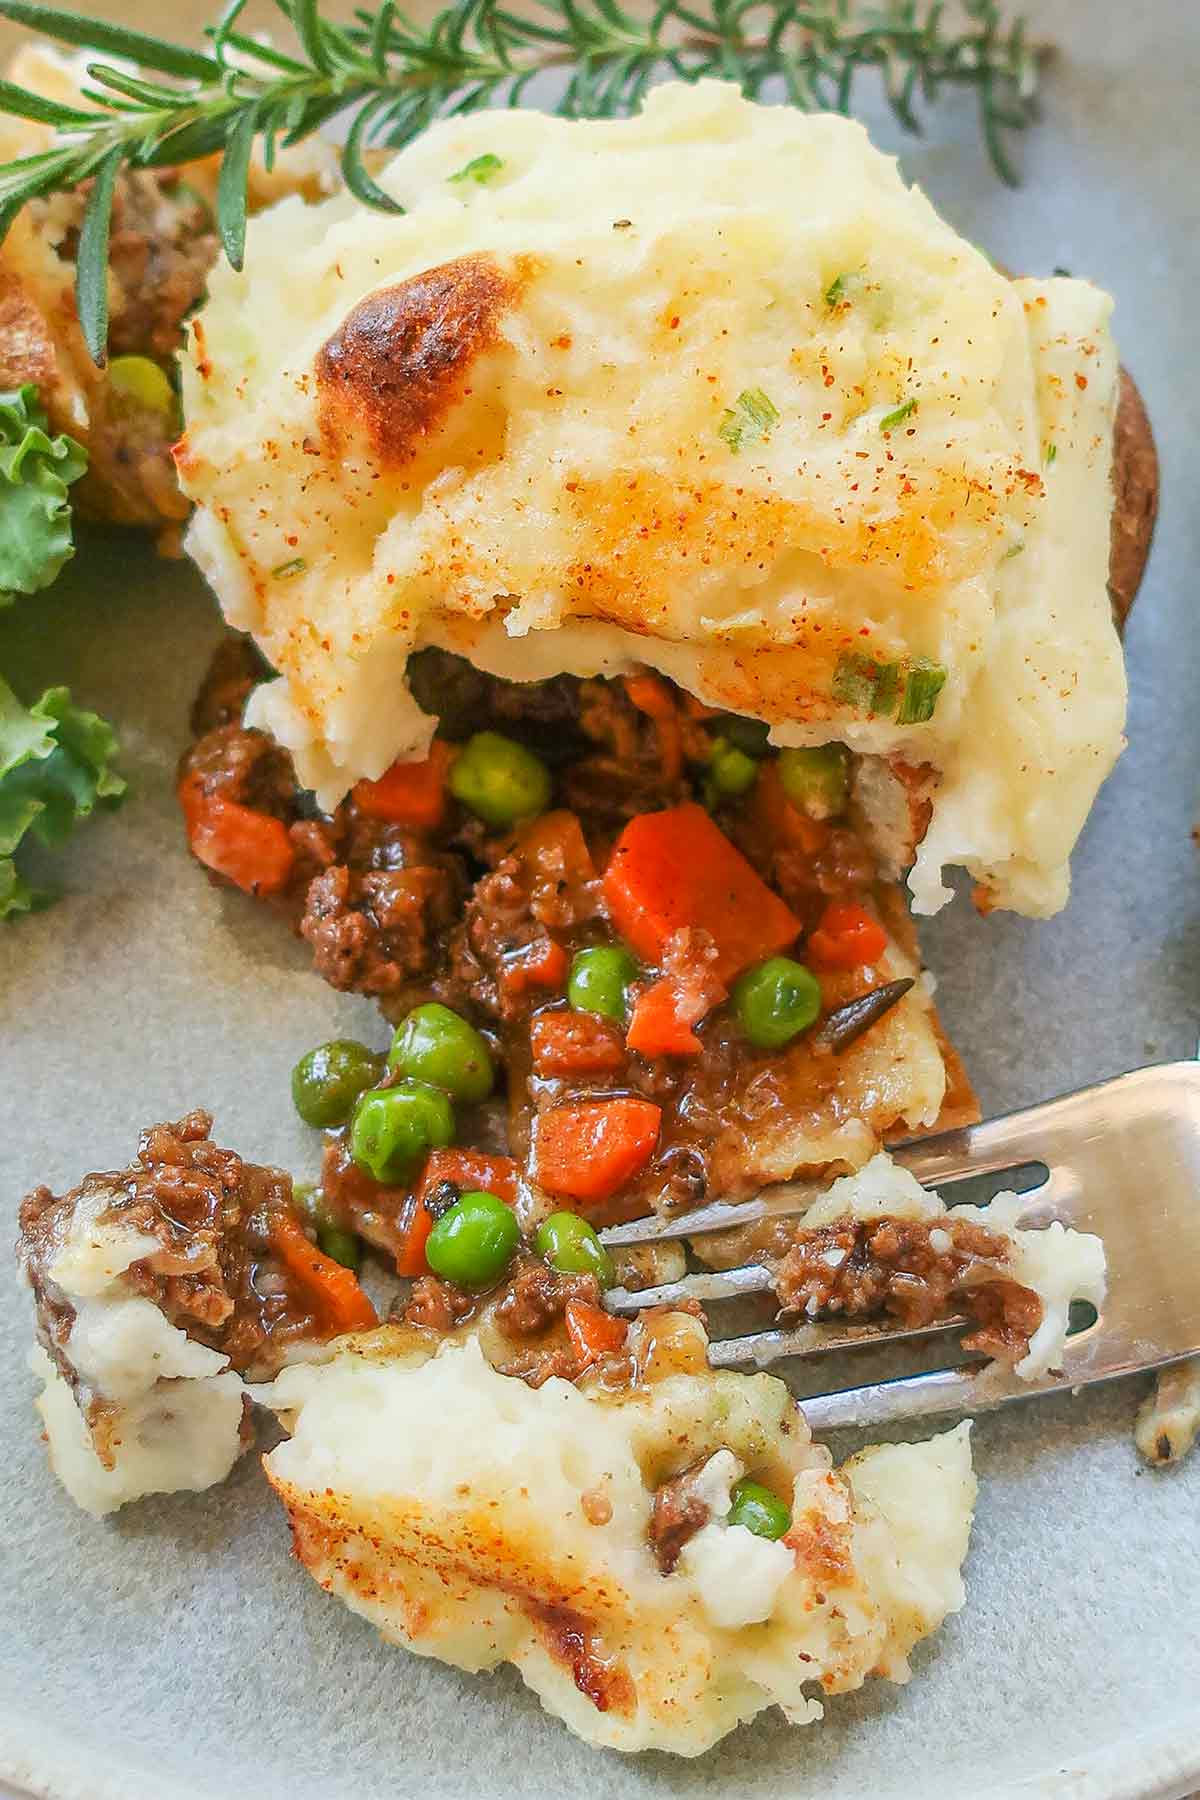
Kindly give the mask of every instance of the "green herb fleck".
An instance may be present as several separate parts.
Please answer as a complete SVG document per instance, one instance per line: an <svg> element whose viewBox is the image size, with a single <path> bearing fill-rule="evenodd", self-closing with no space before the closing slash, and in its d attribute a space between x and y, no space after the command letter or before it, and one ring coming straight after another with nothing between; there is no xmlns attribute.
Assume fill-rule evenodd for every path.
<svg viewBox="0 0 1200 1800"><path fill-rule="evenodd" d="M304 572L308 566L306 560L302 557L297 557L273 567L271 574L274 579L290 579Z"/></svg>
<svg viewBox="0 0 1200 1800"><path fill-rule="evenodd" d="M847 276L844 272L838 274L825 291L824 300L827 307L832 309L844 298Z"/></svg>
<svg viewBox="0 0 1200 1800"><path fill-rule="evenodd" d="M939 695L947 679L947 669L924 658L917 658L909 665L896 722L901 725L925 722L932 718Z"/></svg>
<svg viewBox="0 0 1200 1800"><path fill-rule="evenodd" d="M765 438L783 416L761 388L742 390L738 396L734 408L725 410L717 433L733 453L740 452L747 437L754 435Z"/></svg>
<svg viewBox="0 0 1200 1800"><path fill-rule="evenodd" d="M1024 540L1020 540L1008 547L1004 554L1002 561L1010 560L1022 554L1025 548Z"/></svg>
<svg viewBox="0 0 1200 1800"><path fill-rule="evenodd" d="M1051 441L1046 444L1044 451L1044 462L1046 466L1050 466L1055 462L1058 452L1056 444Z"/></svg>
<svg viewBox="0 0 1200 1800"><path fill-rule="evenodd" d="M504 160L491 153L485 153L469 161L464 167L448 178L451 183L460 184L471 183L482 186L490 182L504 167Z"/></svg>
<svg viewBox="0 0 1200 1800"><path fill-rule="evenodd" d="M916 412L918 403L913 397L884 416L880 423L880 431L887 432L902 424Z"/></svg>

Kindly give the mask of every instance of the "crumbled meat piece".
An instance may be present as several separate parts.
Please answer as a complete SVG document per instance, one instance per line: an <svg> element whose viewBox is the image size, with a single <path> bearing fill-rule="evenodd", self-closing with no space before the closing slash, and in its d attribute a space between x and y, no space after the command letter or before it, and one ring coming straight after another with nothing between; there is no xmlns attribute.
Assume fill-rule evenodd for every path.
<svg viewBox="0 0 1200 1800"><path fill-rule="evenodd" d="M252 639L239 634L225 633L214 653L192 705L189 722L193 736L199 737L222 726L240 723L246 699L267 672L265 664Z"/></svg>
<svg viewBox="0 0 1200 1800"><path fill-rule="evenodd" d="M455 740L488 728L518 738L554 766L586 751L589 741L579 726L579 679L563 674L540 681L520 682L507 680L475 668L464 658L432 646L410 656L407 671L410 690L422 709L438 717L444 734Z"/></svg>
<svg viewBox="0 0 1200 1800"><path fill-rule="evenodd" d="M595 748L567 769L564 786L568 803L597 824L615 827L638 814L674 804L685 795L685 784L679 776L669 778L664 771L656 725L630 701L621 683L595 680L581 683L579 695L579 725Z"/></svg>
<svg viewBox="0 0 1200 1800"><path fill-rule="evenodd" d="M194 743L180 762L180 779L194 779L204 794L213 795L286 820L295 815L297 789L290 755L268 734L229 722L208 732Z"/></svg>
<svg viewBox="0 0 1200 1800"><path fill-rule="evenodd" d="M885 1311L909 1327L926 1326L947 1311L952 1298L980 1321L980 1331L967 1345L1015 1361L1027 1353L1030 1337L1042 1320L1040 1297L1004 1276L1009 1250L1005 1239L972 1222L946 1218L930 1222L891 1216L867 1221L846 1219L805 1232L802 1225L775 1272L775 1287L782 1311L815 1317L831 1315L858 1318Z"/></svg>
<svg viewBox="0 0 1200 1800"><path fill-rule="evenodd" d="M600 905L594 869L578 819L571 813L553 812L522 829L515 844L475 886L465 910L463 921L451 940L447 994L465 995L477 1008L497 1019L512 1020L549 997L556 983L547 988L526 964L539 949L553 950L552 932L568 931L596 916Z"/></svg>
<svg viewBox="0 0 1200 1800"><path fill-rule="evenodd" d="M461 885L459 866L453 857L427 849L421 840L394 827L380 827L374 854L388 859L364 871L340 862L314 877L308 889L299 930L312 947L316 969L335 988L382 996L413 979L431 972L442 956L444 941L455 916ZM359 833L360 848L367 834Z"/></svg>
<svg viewBox="0 0 1200 1800"><path fill-rule="evenodd" d="M136 353L165 359L182 347L182 323L204 296L209 270L216 258L218 246L209 210L172 170L122 170L115 187L108 262L117 291L109 328L110 354Z"/></svg>
<svg viewBox="0 0 1200 1800"><path fill-rule="evenodd" d="M414 1283L411 1294L402 1316L406 1324L442 1333L450 1332L472 1315L476 1303L473 1297L454 1284L432 1275L420 1276Z"/></svg>
<svg viewBox="0 0 1200 1800"><path fill-rule="evenodd" d="M277 1169L252 1164L210 1141L211 1116L199 1110L172 1124L157 1125L142 1132L136 1162L119 1172L88 1175L76 1188L59 1197L40 1186L21 1203L18 1253L35 1295L40 1340L74 1387L76 1382L67 1346L76 1311L51 1274L78 1212L100 1229L110 1226L157 1240L158 1249L131 1264L119 1279L124 1293L149 1299L172 1324L197 1341L229 1357L233 1369L261 1378L275 1371L296 1339L320 1334L310 1306L273 1259L268 1240L272 1211L292 1206L292 1178Z"/></svg>
<svg viewBox="0 0 1200 1800"><path fill-rule="evenodd" d="M588 1274L564 1274L552 1268L539 1258L530 1258L521 1262L510 1277L505 1295L494 1308L492 1315L498 1327L510 1338L535 1337L562 1317L566 1307L573 1300L599 1305L600 1289L595 1276Z"/></svg>
<svg viewBox="0 0 1200 1800"><path fill-rule="evenodd" d="M709 1521L712 1509L696 1490L695 1477L707 1460L707 1456L664 1483L656 1490L648 1530L651 1546L660 1570L665 1576L673 1571L684 1547Z"/></svg>

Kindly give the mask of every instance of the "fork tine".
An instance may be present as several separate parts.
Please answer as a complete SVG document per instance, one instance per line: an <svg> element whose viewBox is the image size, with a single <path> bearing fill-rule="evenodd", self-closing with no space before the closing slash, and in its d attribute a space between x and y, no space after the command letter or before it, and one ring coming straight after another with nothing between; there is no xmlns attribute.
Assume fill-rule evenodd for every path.
<svg viewBox="0 0 1200 1800"><path fill-rule="evenodd" d="M962 1330L969 1323L961 1314L917 1326L901 1326L890 1323L837 1326L831 1323L809 1323L789 1328L775 1327L737 1337L709 1341L709 1362L714 1367L765 1367L783 1357L809 1357L835 1351L903 1342ZM868 1389L848 1391L867 1393Z"/></svg>
<svg viewBox="0 0 1200 1800"><path fill-rule="evenodd" d="M685 1300L712 1301L772 1290L771 1270L762 1265L746 1265L726 1271L703 1272L686 1276L677 1281L642 1290L630 1290L614 1286L603 1293L603 1303L607 1310L619 1314L635 1314L644 1308L676 1305Z"/></svg>
<svg viewBox="0 0 1200 1800"><path fill-rule="evenodd" d="M717 1201L685 1213L665 1216L655 1214L600 1231L601 1241L610 1248L701 1236L775 1217L803 1214L823 1190L817 1183L791 1182L778 1184L747 1201L734 1203Z"/></svg>

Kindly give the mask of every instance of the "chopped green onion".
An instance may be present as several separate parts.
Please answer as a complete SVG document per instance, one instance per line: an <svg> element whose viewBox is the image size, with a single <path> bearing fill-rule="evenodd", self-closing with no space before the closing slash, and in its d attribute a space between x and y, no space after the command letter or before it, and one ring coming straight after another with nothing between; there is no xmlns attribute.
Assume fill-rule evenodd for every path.
<svg viewBox="0 0 1200 1800"><path fill-rule="evenodd" d="M872 716L890 717L894 710L900 690L901 664L890 662L880 666L871 707Z"/></svg>
<svg viewBox="0 0 1200 1800"><path fill-rule="evenodd" d="M847 276L844 272L836 276L824 293L824 300L827 307L832 308L836 306L844 296Z"/></svg>
<svg viewBox="0 0 1200 1800"><path fill-rule="evenodd" d="M740 451L746 438L752 435L766 437L783 416L761 388L742 390L738 396L734 408L725 410L717 433L733 453Z"/></svg>
<svg viewBox="0 0 1200 1800"><path fill-rule="evenodd" d="M874 716L890 715L899 693L900 665L896 663L884 663L857 652L846 652L839 657L832 683L832 696L837 701Z"/></svg>
<svg viewBox="0 0 1200 1800"><path fill-rule="evenodd" d="M928 721L933 715L939 694L947 679L947 670L942 666L920 657L909 665L896 723L903 725Z"/></svg>
<svg viewBox="0 0 1200 1800"><path fill-rule="evenodd" d="M271 572L273 579L289 579L305 571L307 567L307 561L302 557L296 557L273 568Z"/></svg>
<svg viewBox="0 0 1200 1800"><path fill-rule="evenodd" d="M1024 540L1020 540L1007 548L1001 561L1010 560L1021 554L1025 548Z"/></svg>
<svg viewBox="0 0 1200 1800"><path fill-rule="evenodd" d="M845 652L839 658L830 689L835 701L875 717L895 717L898 724L923 723L933 716L938 696L947 678L947 669L924 658L917 658L907 662L880 662L859 652Z"/></svg>
<svg viewBox="0 0 1200 1800"><path fill-rule="evenodd" d="M451 183L461 184L472 183L476 185L485 185L505 167L503 160L492 153L485 153L469 161L464 167L448 178Z"/></svg>
<svg viewBox="0 0 1200 1800"><path fill-rule="evenodd" d="M916 412L918 403L914 397L884 416L880 423L880 431L887 432L902 424Z"/></svg>
<svg viewBox="0 0 1200 1800"><path fill-rule="evenodd" d="M1044 461L1047 467L1052 465L1056 459L1058 454L1057 445L1051 441L1046 444L1044 451Z"/></svg>

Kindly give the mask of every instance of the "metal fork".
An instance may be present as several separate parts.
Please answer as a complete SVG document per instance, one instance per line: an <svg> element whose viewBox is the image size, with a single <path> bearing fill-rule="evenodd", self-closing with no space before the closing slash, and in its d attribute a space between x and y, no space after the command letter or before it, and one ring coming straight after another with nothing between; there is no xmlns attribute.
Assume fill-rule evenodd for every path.
<svg viewBox="0 0 1200 1800"><path fill-rule="evenodd" d="M1069 1338L1061 1371L1027 1383L997 1363L943 1369L805 1398L804 1413L815 1429L876 1425L925 1414L973 1411L1162 1367L1200 1352L1200 1062L1146 1067L1020 1112L901 1146L892 1153L923 1185L943 1189L968 1178L1001 1173L1032 1163L1046 1166L1046 1179L1023 1194L1022 1228L1057 1220L1103 1238L1108 1266L1108 1293L1095 1321ZM712 1340L709 1360L718 1367L763 1366L787 1356L810 1356L869 1344L884 1345L959 1329L966 1321L957 1315L914 1330L887 1324L807 1324ZM711 1203L689 1213L634 1221L600 1234L609 1247L692 1239L767 1218L802 1215L817 1191L811 1184L788 1183L739 1204ZM769 1290L770 1272L758 1264L718 1273L700 1273L644 1292L611 1289L604 1298L610 1310L623 1313L693 1297L706 1302Z"/></svg>

